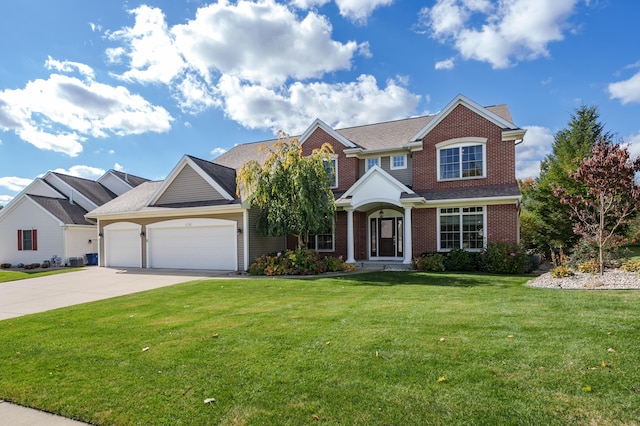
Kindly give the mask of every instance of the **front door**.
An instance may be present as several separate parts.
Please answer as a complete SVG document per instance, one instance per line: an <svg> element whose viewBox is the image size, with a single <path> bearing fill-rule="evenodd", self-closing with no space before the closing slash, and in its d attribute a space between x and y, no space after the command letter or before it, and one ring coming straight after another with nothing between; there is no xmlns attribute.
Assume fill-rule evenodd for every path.
<svg viewBox="0 0 640 426"><path fill-rule="evenodd" d="M370 253L370 257L401 257L403 252L403 217L374 217L370 219L370 232L371 238Z"/></svg>

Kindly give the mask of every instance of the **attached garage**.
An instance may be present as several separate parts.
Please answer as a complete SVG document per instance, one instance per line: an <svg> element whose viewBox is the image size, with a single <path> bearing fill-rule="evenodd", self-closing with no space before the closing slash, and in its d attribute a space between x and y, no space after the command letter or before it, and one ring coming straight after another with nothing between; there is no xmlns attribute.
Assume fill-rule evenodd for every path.
<svg viewBox="0 0 640 426"><path fill-rule="evenodd" d="M131 267L142 268L141 231L141 225L128 222L121 222L105 226L104 228L105 266L110 267Z"/></svg>
<svg viewBox="0 0 640 426"><path fill-rule="evenodd" d="M238 269L237 247L237 222L229 220L199 218L195 219L182 219L170 220L147 225L147 267L152 268L230 270L234 271Z"/></svg>

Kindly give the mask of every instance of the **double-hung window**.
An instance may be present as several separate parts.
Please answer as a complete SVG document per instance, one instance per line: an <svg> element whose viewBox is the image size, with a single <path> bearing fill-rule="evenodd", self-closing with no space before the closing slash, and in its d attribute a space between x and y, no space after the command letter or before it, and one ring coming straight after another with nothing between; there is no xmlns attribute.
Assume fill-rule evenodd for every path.
<svg viewBox="0 0 640 426"><path fill-rule="evenodd" d="M474 251L479 251L484 247L485 213L485 208L481 206L475 207L464 207L442 208L438 209L439 236L439 250L446 251L458 248Z"/></svg>
<svg viewBox="0 0 640 426"><path fill-rule="evenodd" d="M324 161L325 169L327 172L327 177L329 184L330 188L334 189L338 187L338 158L332 158Z"/></svg>
<svg viewBox="0 0 640 426"><path fill-rule="evenodd" d="M402 154L400 155L395 155L391 156L390 163L390 168L391 170L402 169L406 169L407 165L407 156L406 154Z"/></svg>
<svg viewBox="0 0 640 426"><path fill-rule="evenodd" d="M468 143L452 143L448 141L440 144L438 151L438 180L448 180L474 178L486 177L486 147L484 141L480 143L466 142Z"/></svg>
<svg viewBox="0 0 640 426"><path fill-rule="evenodd" d="M309 235L308 248L312 250L319 251L335 251L334 244L335 239L333 226L332 229L328 230L327 233L319 234L313 234Z"/></svg>
<svg viewBox="0 0 640 426"><path fill-rule="evenodd" d="M18 246L18 251L37 251L37 230L33 229L29 230L18 230L17 232L18 242L17 240Z"/></svg>

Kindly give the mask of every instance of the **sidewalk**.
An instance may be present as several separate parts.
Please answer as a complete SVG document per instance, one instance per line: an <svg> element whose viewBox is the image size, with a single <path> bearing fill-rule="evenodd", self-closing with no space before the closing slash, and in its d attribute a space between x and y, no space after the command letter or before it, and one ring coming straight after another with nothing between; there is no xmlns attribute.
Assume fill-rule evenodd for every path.
<svg viewBox="0 0 640 426"><path fill-rule="evenodd" d="M23 426L45 425L48 426L81 426L87 424L41 411L16 405L0 400L0 425Z"/></svg>

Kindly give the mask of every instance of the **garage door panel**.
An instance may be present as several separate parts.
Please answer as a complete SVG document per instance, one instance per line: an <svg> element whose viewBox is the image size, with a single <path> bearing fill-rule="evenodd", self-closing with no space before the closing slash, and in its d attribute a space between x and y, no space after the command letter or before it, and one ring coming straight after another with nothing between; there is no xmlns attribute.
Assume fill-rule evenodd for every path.
<svg viewBox="0 0 640 426"><path fill-rule="evenodd" d="M235 223L221 225L203 226L183 226L170 227L164 226L148 229L149 259L150 267L159 268L206 269L237 270L237 256Z"/></svg>
<svg viewBox="0 0 640 426"><path fill-rule="evenodd" d="M115 267L141 267L141 256L140 229L130 228L128 229L115 229L105 230L105 245L106 251L105 260L106 266Z"/></svg>

